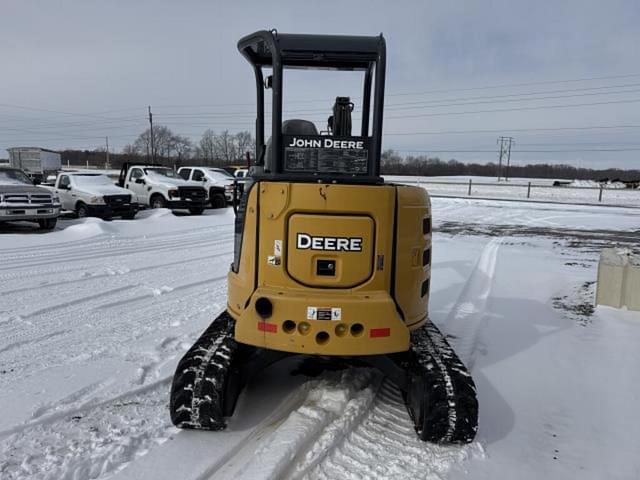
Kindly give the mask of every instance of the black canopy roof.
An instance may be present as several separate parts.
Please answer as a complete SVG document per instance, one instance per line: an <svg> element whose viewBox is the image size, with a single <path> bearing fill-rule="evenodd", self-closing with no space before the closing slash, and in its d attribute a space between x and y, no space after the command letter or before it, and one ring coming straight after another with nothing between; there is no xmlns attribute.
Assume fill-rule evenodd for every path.
<svg viewBox="0 0 640 480"><path fill-rule="evenodd" d="M249 62L257 66L272 66L279 63L286 67L300 67L331 68L354 70L365 70L370 67L371 62L377 62L385 53L385 42L383 36L361 36L294 34L278 33L274 30L270 31L262 30L243 37L238 43L238 49Z"/></svg>

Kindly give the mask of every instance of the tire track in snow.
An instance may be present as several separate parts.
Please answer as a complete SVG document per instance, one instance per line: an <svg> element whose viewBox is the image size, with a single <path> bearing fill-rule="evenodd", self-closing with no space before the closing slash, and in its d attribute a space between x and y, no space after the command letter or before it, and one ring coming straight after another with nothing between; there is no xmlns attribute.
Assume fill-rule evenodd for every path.
<svg viewBox="0 0 640 480"><path fill-rule="evenodd" d="M211 272L211 263L203 264L201 255L197 254L197 259L193 258L195 252L203 252L201 248L185 250L184 254L189 256L188 260L197 260L199 264L195 265L190 261L185 264L180 261L164 262L175 265L170 278L183 280L179 284L168 287L166 291L147 284L145 279L153 281L153 276L148 275L161 265L146 265L122 275L111 275L96 282L91 282L93 277L87 277L87 282L79 291L80 297L61 303L59 298L69 298L68 288L50 288L47 297L55 301L50 305L42 306L43 298L36 289L27 288L21 298L12 295L12 302L17 305L34 305L42 307L32 312L6 311L2 343L19 341L21 349L13 351L4 364L11 367L12 373L3 376L8 381L21 373L37 367L47 368L97 355L114 355L121 358L120 352L109 354L110 346L99 341L100 335L109 334L109 338L116 336L118 344L134 342L139 337L159 328L179 325L190 318L200 318L203 312L217 310L220 306L215 302L209 302L203 307L203 292L213 292L215 299L224 276L208 276ZM49 335L51 331L59 331L61 327L67 329L68 335ZM140 253L142 259L157 258L142 249ZM223 260L229 253L222 252L211 256ZM124 305L127 301L138 302L134 310ZM110 305L115 311L107 313L100 307ZM103 289L110 284L116 287L107 292ZM88 296L86 292L96 292L100 288L103 292ZM170 320L166 312L172 312ZM111 302L103 301L105 297Z"/></svg>
<svg viewBox="0 0 640 480"><path fill-rule="evenodd" d="M429 478L445 473L454 465L482 451L477 444L461 447L443 447L419 441L399 390L376 370L351 368L340 372L325 373L321 379L308 381L306 398L272 432L248 443L210 478L217 479L235 478L272 480L287 479L354 479L377 478L410 479Z"/></svg>
<svg viewBox="0 0 640 480"><path fill-rule="evenodd" d="M104 234L100 238L93 236L84 243L47 245L20 257L15 254L26 250L0 251L0 287L14 290L10 295L1 297L2 344L17 340L20 344L10 345L0 357L5 372L0 378L2 385L9 385L6 395L21 394L21 388L38 388L38 374L45 368L64 381L66 371L77 376L75 382L50 395L26 399L23 407L16 409L16 417L2 423L6 427L0 434L0 479L79 479L109 476L176 433L167 413L167 398L173 362L226 302L217 299L224 290L232 237L229 224L216 228L189 229L169 234L162 232L134 237ZM81 378L94 365L105 373L100 377ZM123 306L117 301L133 297L139 302ZM100 308L108 303L115 305L109 309Z"/></svg>
<svg viewBox="0 0 640 480"><path fill-rule="evenodd" d="M4 353L29 344L34 340L30 339L28 340L24 340L10 343L1 348L0 349L0 354ZM55 337L64 335L70 333L70 330L60 330L62 331L53 332L40 337L36 340L40 341L47 340Z"/></svg>
<svg viewBox="0 0 640 480"><path fill-rule="evenodd" d="M184 230L170 232L159 235L157 233L149 235L148 234L124 236L118 236L116 241L136 241L143 240L155 237L160 237L164 239L172 238L177 239L187 238L191 236L200 236L206 232L215 232L221 230L227 233L232 223L225 224L202 227L195 227ZM103 233L94 236L79 240L73 240L65 241L65 244L56 244L56 250L74 252L84 245L88 245L92 247L113 241L115 237L112 232L104 231ZM20 258L28 258L39 252L49 253L52 249L50 245L44 246L30 246L26 255L24 247L8 248L3 248L3 254L9 254L16 252Z"/></svg>
<svg viewBox="0 0 640 480"><path fill-rule="evenodd" d="M12 353L11 363L29 364L26 360L41 351L44 341L52 352L63 353L62 359L71 354L77 354L77 340L71 328L83 323L90 322L95 318L104 317L103 311L122 307L125 315L115 322L107 322L111 331L120 324L126 323L132 313L129 304L152 301L149 307L151 311L145 314L140 308L134 309L134 314L143 315L151 321L158 318L166 311L175 311L174 305L183 302L191 297L200 297L199 289L204 285L210 284L215 285L226 278L226 274L177 285L168 292L158 296L151 290L142 294L136 293L135 285L127 285L115 288L109 291L83 297L44 308L20 316L21 322L29 322L29 318L42 317L28 325L21 324L10 330L6 330L3 340L14 340L0 349L0 355L19 346L19 352ZM92 303L102 298L107 298L126 292L135 294L134 298L122 299L96 305ZM67 328L62 332L45 333L48 326L56 327L63 325ZM70 312L68 310L89 303L89 309ZM85 347L93 343L94 339L86 339ZM69 344L67 348L60 347L60 343ZM175 291L183 293L178 296L171 294ZM49 366L57 364L48 359ZM197 304L191 301L187 303ZM19 361L25 359L24 363Z"/></svg>
<svg viewBox="0 0 640 480"><path fill-rule="evenodd" d="M129 284L106 290L90 295L85 295L79 298L67 301L61 302L57 304L45 307L25 313L20 314L21 319L28 319L38 315L50 313L58 310L76 306L83 303L91 302L98 299L111 296L122 292L130 290L137 285Z"/></svg>
<svg viewBox="0 0 640 480"><path fill-rule="evenodd" d="M485 323L487 311L487 304L489 300L496 268L499 248L502 243L502 238L496 238L487 243L476 263L456 302L444 323L440 327L450 341L457 354L470 371L473 366L475 353L479 334Z"/></svg>
<svg viewBox="0 0 640 480"><path fill-rule="evenodd" d="M486 322L488 305L495 275L499 249L506 237L497 237L488 242L482 251L461 293L444 323L442 325L438 325L447 336L458 355L466 366L471 370L475 361L475 356L479 335ZM522 228L526 228L535 223L543 223L562 218L562 215L554 214L532 219L528 218L522 218L521 213L515 212L509 215L502 214L501 219L503 223L515 220L520 221ZM483 224L496 222L489 217L483 219Z"/></svg>
<svg viewBox="0 0 640 480"><path fill-rule="evenodd" d="M152 245L144 244L139 244L123 247L107 249L103 248L98 250L88 252L84 251L80 254L58 255L52 256L50 260L43 261L39 260L26 263L6 261L4 266L12 269L25 268L45 265L58 264L67 260L72 262L91 261L101 258L109 258L120 257L132 254L137 254L143 249L145 253L156 252L182 251L188 248L195 248L203 246L214 246L229 242L231 236L214 240L208 239L201 239L189 241L182 241L178 244L174 241L160 241ZM4 275L2 279L7 279Z"/></svg>
<svg viewBox="0 0 640 480"><path fill-rule="evenodd" d="M95 248L82 250L67 254L59 253L53 246L50 250L51 254L43 257L18 259L8 256L0 255L0 260L3 266L12 266L7 269L7 273L0 276L0 279L10 279L29 272L15 272L16 269L22 269L32 267L39 267L35 272L40 273L45 265L56 265L63 268L67 266L66 262L72 263L90 261L96 258L103 258L104 254L115 257L144 252L162 251L169 247L183 247L206 245L215 246L228 243L231 238L230 234L214 238L195 237L188 240L177 239L168 241L163 239L149 240L137 243L131 242L122 242L121 240L111 241L105 244L96 245Z"/></svg>
<svg viewBox="0 0 640 480"><path fill-rule="evenodd" d="M154 297L158 296L154 292L150 292L144 295L139 295L135 297L126 299L122 299L100 305L95 308L105 310L122 307L129 306L134 303L143 302L150 297ZM187 290L214 282L221 281L227 278L226 272L225 274L207 278L173 287L165 294L170 294L177 291Z"/></svg>
<svg viewBox="0 0 640 480"><path fill-rule="evenodd" d="M69 417L125 399L130 396L137 395L170 383L173 375L161 375L161 371L166 364L174 362L179 355L183 354L188 344L192 343L196 333L162 338L155 346L152 360L146 363L142 363L138 369L139 375L136 381L126 385L122 391L121 375L111 376L84 386L54 401L40 405L33 410L30 419L19 425L0 431L0 438L38 426L50 424L63 418ZM96 395L104 390L106 397L96 399Z"/></svg>
<svg viewBox="0 0 640 480"><path fill-rule="evenodd" d="M45 260L51 258L58 258L62 256L76 256L78 252L89 253L104 251L105 248L117 246L126 247L133 245L144 245L151 247L156 244L177 244L181 242L202 239L213 241L222 236L228 237L233 234L226 225L224 229L212 227L181 232L171 232L164 234L153 233L134 236L119 236L106 233L92 238L90 242L86 242L86 246L82 245L57 244L33 249L17 249L3 249L2 256L17 263L32 260Z"/></svg>
<svg viewBox="0 0 640 480"><path fill-rule="evenodd" d="M461 462L470 457L478 447L470 446L459 447L455 446L449 447L439 446L423 442L417 438L413 423L408 414L400 392L388 379L384 379L371 404L363 413L359 421L339 435L327 429L316 444L287 477L291 479L354 479L373 478L406 479L437 478L448 471L452 466ZM330 444L330 448L322 448L323 444Z"/></svg>
<svg viewBox="0 0 640 480"><path fill-rule="evenodd" d="M156 269L160 269L172 266L183 265L189 263L195 263L231 255L233 250L228 250L217 254L204 256L196 258L161 263L127 270L121 273L114 272L93 274L89 276L82 276L79 278L37 285L31 288L31 291L45 289L53 288L65 285L80 283L86 283L94 280L98 280L120 274L133 274ZM11 290L7 290L0 292L0 297L3 296L24 291L23 287Z"/></svg>
<svg viewBox="0 0 640 480"><path fill-rule="evenodd" d="M34 480L65 480L94 478L107 476L120 470L137 457L167 440L175 430L166 414L166 392L171 378L165 378L147 386L101 402L83 406L72 411L60 412L8 432L0 432L0 477L4 480L15 480L27 478Z"/></svg>

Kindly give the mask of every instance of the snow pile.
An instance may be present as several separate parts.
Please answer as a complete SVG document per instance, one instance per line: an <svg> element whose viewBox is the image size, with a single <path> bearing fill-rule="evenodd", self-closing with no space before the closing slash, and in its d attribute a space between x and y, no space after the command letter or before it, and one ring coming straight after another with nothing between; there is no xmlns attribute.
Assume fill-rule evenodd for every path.
<svg viewBox="0 0 640 480"><path fill-rule="evenodd" d="M582 188L601 188L599 187L610 189L626 189L626 184L622 182L618 181L610 181L600 182L593 180L573 180L567 185L571 187Z"/></svg>
<svg viewBox="0 0 640 480"><path fill-rule="evenodd" d="M574 180L570 182L569 182L567 186L582 188L599 188L601 184L600 183L593 180Z"/></svg>

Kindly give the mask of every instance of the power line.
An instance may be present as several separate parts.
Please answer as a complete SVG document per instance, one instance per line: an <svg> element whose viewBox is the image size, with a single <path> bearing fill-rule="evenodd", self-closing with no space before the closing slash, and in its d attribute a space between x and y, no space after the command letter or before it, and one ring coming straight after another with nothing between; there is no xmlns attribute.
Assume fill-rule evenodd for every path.
<svg viewBox="0 0 640 480"><path fill-rule="evenodd" d="M135 125L123 126L122 123L138 123L141 119L137 117L102 117L101 121L88 122L61 123L56 125L42 124L37 124L28 128L3 127L4 130L40 134L35 129L49 130L54 128L77 127L82 127L82 131L97 131L129 128ZM640 100L631 99L627 100L560 105L551 105L502 109L483 110L464 112L438 112L414 115L390 116L385 118L389 120L447 115L456 115L499 112L561 108L568 108L599 105L625 103L634 103ZM251 127L250 120L237 122L224 121L220 123L216 122L199 123L181 122L169 118L169 124L208 128L218 126L226 127L233 126ZM234 116L230 111L225 113L201 114L197 115L189 114L165 114L164 116L180 117L180 119L195 118L201 118L207 116ZM421 135L455 133L460 133L464 131L456 132L389 132L384 135ZM566 129L611 128L637 128L637 126L609 126L605 127L571 127ZM524 129L526 130L551 131L560 129ZM61 136L65 134L48 131L48 133ZM603 92L607 94L625 92ZM74 115L69 112L60 112L69 115ZM520 129L507 129L512 132ZM95 125L95 129L86 127ZM580 95L594 95L590 93ZM52 110L45 111L58 112ZM243 115L253 115L248 113Z"/></svg>
<svg viewBox="0 0 640 480"><path fill-rule="evenodd" d="M463 102L443 104L433 105L414 105L404 106L400 108L389 108L388 110L396 111L401 110L424 109L425 107L436 108L455 106L459 106L485 104L506 103L540 101L545 100L593 96L614 95L628 93L636 93L640 91L640 89L630 89L626 90L621 90L610 92L596 92L575 94L543 96L534 98L528 98L524 99L518 98L512 99L508 98L500 100L487 100L468 102Z"/></svg>
<svg viewBox="0 0 640 480"><path fill-rule="evenodd" d="M386 93L384 97L405 96L413 96L457 92L484 90L503 88L513 88L518 87L551 84L574 83L590 81L606 80L627 78L640 77L640 73L630 74L569 79L507 84L489 85L474 87L451 89L432 90L408 92ZM205 105L201 104L181 105L158 105L157 108L191 108L200 107L204 108L226 106L255 106L255 103L219 103ZM295 103L299 104L306 103L315 103L328 101L324 99L289 100L288 103ZM351 98L362 98L361 96Z"/></svg>
<svg viewBox="0 0 640 480"><path fill-rule="evenodd" d="M484 90L503 88L512 88L528 86L583 82L640 77L640 73L615 75L568 79L506 84L489 85L474 87L407 92L387 93L386 97L421 95ZM105 114L117 112L134 111L141 107L129 107L125 108L94 112L72 112L57 110L40 108L9 103L0 103L0 107L4 107L16 109L40 112L55 113L63 115L73 115L106 118L101 116ZM205 108L225 106L255 106L254 102L248 103L236 103L196 104L168 105L156 105L156 108ZM308 103L327 102L326 98L320 99L291 100L287 103L295 103L299 104ZM592 87L593 89L598 88L615 88L613 87Z"/></svg>
<svg viewBox="0 0 640 480"><path fill-rule="evenodd" d="M581 107L613 104L634 103L640 102L640 99L631 99L629 100L610 101L602 102L597 102L577 104L566 104L542 106L520 107L502 109L484 110L457 112L443 112L437 113L417 114L385 117L385 120L427 117L436 116L461 115L483 113L491 113L515 111L524 111L548 109Z"/></svg>
<svg viewBox="0 0 640 480"><path fill-rule="evenodd" d="M563 127L551 127L529 128L513 128L491 129L457 130L426 131L420 132L393 132L383 133L383 135L394 136L434 135L462 134L477 133L483 134L486 133L498 133L506 131L513 132L529 132L562 131L579 131L586 130L609 129L629 129L640 128L640 125L601 125L599 126Z"/></svg>
<svg viewBox="0 0 640 480"><path fill-rule="evenodd" d="M4 107L22 110L32 111L39 112L54 113L64 115L84 116L88 117L99 118L107 118L105 117L101 117L91 113L68 112L64 111L38 108L27 106L13 104L7 103L0 103L0 107Z"/></svg>
<svg viewBox="0 0 640 480"><path fill-rule="evenodd" d="M572 149L552 150L548 149L538 150L525 149L511 150L515 153L568 153L591 152L623 152L640 151L640 148L599 148L597 149ZM495 149L480 150L472 149L451 149L417 150L411 150L393 149L393 151L423 153L495 153Z"/></svg>
<svg viewBox="0 0 640 480"><path fill-rule="evenodd" d="M387 106L395 106L419 104L428 104L446 102L450 102L466 100L472 100L495 99L527 96L542 95L560 93L570 93L597 90L602 90L616 88L628 88L640 86L640 83L630 83L632 84L627 84L603 86L593 87L552 90L548 90L533 92L527 92L507 94L497 95L485 95L470 97L461 97L436 100L415 101L398 103L391 103L385 105ZM603 92L600 94L608 94L611 92Z"/></svg>
<svg viewBox="0 0 640 480"><path fill-rule="evenodd" d="M621 145L632 146L636 146L640 147L640 143L634 142L583 142L563 143L555 142L553 143L519 143L520 146L529 147L534 146L581 146L585 145L604 146L616 146Z"/></svg>
<svg viewBox="0 0 640 480"><path fill-rule="evenodd" d="M558 80L553 80L533 82L491 85L458 89L435 90L419 92L412 92L391 94L388 96L403 96L442 93L482 90L504 88L510 88L548 84L573 83L589 81L604 80L636 77L640 77L640 73L636 73L634 74L630 74L610 76L605 76L585 78Z"/></svg>
<svg viewBox="0 0 640 480"><path fill-rule="evenodd" d="M562 95L545 96L534 98L505 98L509 97L527 95L539 95L545 93L555 93L553 92L541 92L526 94L474 97L467 99L463 98L442 100L437 100L426 102L408 102L400 104L389 104L385 107L387 111L397 111L418 109L422 109L426 107L437 108L448 106L460 106L492 103L502 103L527 102L554 99L582 97L590 96L613 95L628 93L635 93L640 92L640 89L628 89L609 92L596 92ZM161 117L203 119L214 117L242 117L251 118L255 116L255 111L225 111L223 112L203 112L161 113ZM298 113L307 114L324 113L329 111L326 109L300 109L296 110L284 109L283 114L294 114ZM470 100L473 99L499 99L497 100L486 100L469 102L463 100ZM557 92L566 92L579 91L581 90L558 90ZM640 86L640 82L636 84L629 84L625 87ZM442 103L447 101L453 103ZM268 115L269 110L265 111Z"/></svg>

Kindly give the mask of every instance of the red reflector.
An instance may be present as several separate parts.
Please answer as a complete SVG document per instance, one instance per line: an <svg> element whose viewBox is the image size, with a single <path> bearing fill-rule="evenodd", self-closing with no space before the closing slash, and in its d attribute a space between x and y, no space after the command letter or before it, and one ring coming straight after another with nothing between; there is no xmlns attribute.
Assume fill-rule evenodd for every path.
<svg viewBox="0 0 640 480"><path fill-rule="evenodd" d="M375 328L370 330L370 336L371 338L382 337L386 337L390 336L390 328Z"/></svg>
<svg viewBox="0 0 640 480"><path fill-rule="evenodd" d="M274 333L278 332L277 331L277 326L276 324L259 321L257 327L258 325L258 330L265 332Z"/></svg>

